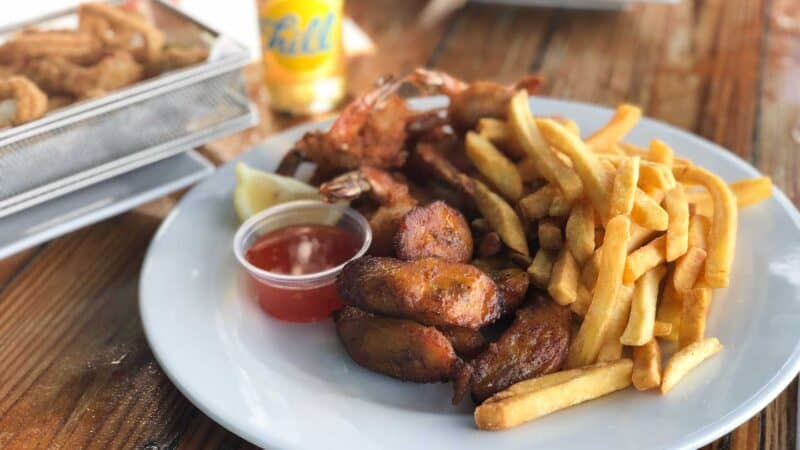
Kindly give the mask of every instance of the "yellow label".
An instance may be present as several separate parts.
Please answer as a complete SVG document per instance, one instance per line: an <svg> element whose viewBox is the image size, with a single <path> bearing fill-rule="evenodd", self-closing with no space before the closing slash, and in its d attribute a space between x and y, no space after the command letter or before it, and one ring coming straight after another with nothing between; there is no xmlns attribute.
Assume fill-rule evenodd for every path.
<svg viewBox="0 0 800 450"><path fill-rule="evenodd" d="M268 74L270 78L283 79L295 77L306 78L328 74L336 70L340 56L342 0L276 0L261 3L260 20L264 61L269 71L282 72Z"/></svg>

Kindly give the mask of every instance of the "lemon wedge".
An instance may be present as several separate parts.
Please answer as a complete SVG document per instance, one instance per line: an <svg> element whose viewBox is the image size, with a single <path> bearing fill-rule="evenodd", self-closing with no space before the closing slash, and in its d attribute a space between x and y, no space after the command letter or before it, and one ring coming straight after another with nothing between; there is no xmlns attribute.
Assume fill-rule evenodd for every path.
<svg viewBox="0 0 800 450"><path fill-rule="evenodd" d="M252 168L243 163L239 163L235 169L237 183L234 193L233 203L236 213L242 221L263 210L272 206L294 200L313 199L320 199L317 188L292 178L266 172Z"/></svg>

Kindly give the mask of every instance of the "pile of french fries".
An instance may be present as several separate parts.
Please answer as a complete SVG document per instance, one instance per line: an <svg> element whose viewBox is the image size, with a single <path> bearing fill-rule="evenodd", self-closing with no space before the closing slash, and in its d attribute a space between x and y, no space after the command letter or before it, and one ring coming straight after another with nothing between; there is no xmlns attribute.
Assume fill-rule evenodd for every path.
<svg viewBox="0 0 800 450"><path fill-rule="evenodd" d="M675 155L667 144L655 138L647 149L624 143L623 138L642 117L637 106L621 105L606 125L584 140L576 123L564 118L534 117L526 93L520 92L510 102L507 120L483 119L466 140L467 153L485 183L477 183L475 204L505 245L530 262L528 270L532 283L548 292L557 303L569 306L580 323L569 350L565 370L516 384L477 406L474 416L478 428L495 430L509 428L541 416L633 385L639 390L658 388L665 395L691 370L723 348L716 338L704 336L712 289L728 287L735 248L738 210L770 197L773 186L769 178L748 179L728 185L715 174ZM662 342L673 341L678 346L662 368ZM530 257L528 242L538 241L538 251ZM524 185L539 187L526 195Z"/></svg>

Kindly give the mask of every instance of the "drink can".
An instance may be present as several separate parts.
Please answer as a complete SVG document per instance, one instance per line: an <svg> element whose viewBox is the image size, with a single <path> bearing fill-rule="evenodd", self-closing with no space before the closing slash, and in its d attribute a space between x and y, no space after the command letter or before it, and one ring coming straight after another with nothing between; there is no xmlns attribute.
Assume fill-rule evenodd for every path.
<svg viewBox="0 0 800 450"><path fill-rule="evenodd" d="M262 49L264 79L274 109L295 114L313 114L330 110L343 98L345 90L345 65L342 42L342 28L343 0L259 0L258 4Z"/></svg>

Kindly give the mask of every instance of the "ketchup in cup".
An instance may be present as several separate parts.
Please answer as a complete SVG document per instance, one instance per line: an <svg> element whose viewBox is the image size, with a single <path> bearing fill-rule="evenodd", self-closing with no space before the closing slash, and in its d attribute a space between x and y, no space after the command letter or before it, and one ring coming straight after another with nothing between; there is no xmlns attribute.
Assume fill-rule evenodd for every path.
<svg viewBox="0 0 800 450"><path fill-rule="evenodd" d="M371 244L371 232L368 222L357 212L347 207L316 201L295 201L272 207L248 219L238 230L234 239L234 251L239 261L251 276L260 307L267 313L279 319L292 322L310 322L327 319L332 312L344 306L335 289L336 277L347 262L363 255Z"/></svg>

